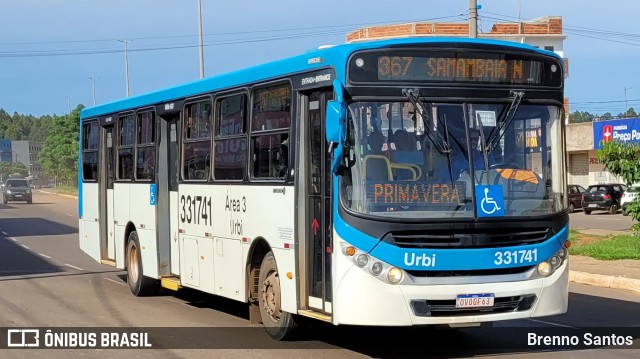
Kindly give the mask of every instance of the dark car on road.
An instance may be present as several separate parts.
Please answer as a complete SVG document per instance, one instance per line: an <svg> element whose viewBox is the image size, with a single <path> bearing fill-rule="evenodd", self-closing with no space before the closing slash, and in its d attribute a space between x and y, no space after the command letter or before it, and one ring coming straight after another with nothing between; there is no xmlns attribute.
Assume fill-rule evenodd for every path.
<svg viewBox="0 0 640 359"><path fill-rule="evenodd" d="M589 186L583 195L583 201L582 206L585 214L589 215L593 210L602 210L609 211L609 213L613 214L617 213L620 208L620 203L622 195L626 191L627 186L623 184L600 184Z"/></svg>
<svg viewBox="0 0 640 359"><path fill-rule="evenodd" d="M569 201L569 212L572 213L577 209L582 209L582 198L585 191L585 188L579 185L568 185Z"/></svg>
<svg viewBox="0 0 640 359"><path fill-rule="evenodd" d="M31 188L27 180L23 178L9 178L5 184L3 196L3 203L6 204L10 201L25 201L30 204L32 201L32 193Z"/></svg>

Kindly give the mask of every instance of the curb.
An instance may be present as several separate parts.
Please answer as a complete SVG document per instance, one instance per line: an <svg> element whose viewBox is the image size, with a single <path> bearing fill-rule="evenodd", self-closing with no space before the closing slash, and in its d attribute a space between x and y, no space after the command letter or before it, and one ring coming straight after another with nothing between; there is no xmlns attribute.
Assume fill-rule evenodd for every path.
<svg viewBox="0 0 640 359"><path fill-rule="evenodd" d="M38 192L55 195L65 197L67 198L78 199L78 196L70 195L66 194L62 194L58 193L45 191L39 190L38 191Z"/></svg>
<svg viewBox="0 0 640 359"><path fill-rule="evenodd" d="M569 273L569 281L572 282L607 288L627 290L634 291L640 293L640 279L628 278L624 277L595 274L570 270Z"/></svg>

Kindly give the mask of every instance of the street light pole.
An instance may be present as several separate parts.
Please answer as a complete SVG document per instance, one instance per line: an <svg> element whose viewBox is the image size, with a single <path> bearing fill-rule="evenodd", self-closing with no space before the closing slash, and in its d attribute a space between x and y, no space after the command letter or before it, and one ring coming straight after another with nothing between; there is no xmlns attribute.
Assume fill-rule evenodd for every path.
<svg viewBox="0 0 640 359"><path fill-rule="evenodd" d="M130 42L133 40L118 40L119 42L124 43L125 47L125 71L126 91L126 95L128 98L130 93L129 89L129 85L128 58L128 42Z"/></svg>
<svg viewBox="0 0 640 359"><path fill-rule="evenodd" d="M99 79L97 78L99 77L88 77L91 81L92 79L93 91L93 106L97 105L96 104L96 97L95 80Z"/></svg>
<svg viewBox="0 0 640 359"><path fill-rule="evenodd" d="M200 72L200 78L204 78L204 65L203 44L203 40L202 19L202 0L198 0L198 7L199 29L199 50Z"/></svg>
<svg viewBox="0 0 640 359"><path fill-rule="evenodd" d="M70 101L72 97L68 96L66 97L68 101L68 114L72 113L71 112L71 105Z"/></svg>
<svg viewBox="0 0 640 359"><path fill-rule="evenodd" d="M626 114L627 113L629 108L627 102L627 90L629 90L633 88L631 87L626 87L624 88L625 94L625 116Z"/></svg>

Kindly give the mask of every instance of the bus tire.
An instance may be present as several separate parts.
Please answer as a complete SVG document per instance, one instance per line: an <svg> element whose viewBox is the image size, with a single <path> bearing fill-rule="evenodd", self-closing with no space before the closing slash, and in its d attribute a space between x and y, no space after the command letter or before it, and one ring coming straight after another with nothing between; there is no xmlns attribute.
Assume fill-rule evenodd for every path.
<svg viewBox="0 0 640 359"><path fill-rule="evenodd" d="M261 264L259 275L259 290L258 299L261 318L264 326L268 334L275 340L283 340L290 339L293 335L296 325L292 314L281 310L281 294L279 277L275 257L271 251L266 254Z"/></svg>
<svg viewBox="0 0 640 359"><path fill-rule="evenodd" d="M129 236L126 253L127 280L131 293L137 296L144 296L152 294L157 291L158 287L157 281L143 275L143 266L141 256L141 249L138 237L136 231L132 231Z"/></svg>

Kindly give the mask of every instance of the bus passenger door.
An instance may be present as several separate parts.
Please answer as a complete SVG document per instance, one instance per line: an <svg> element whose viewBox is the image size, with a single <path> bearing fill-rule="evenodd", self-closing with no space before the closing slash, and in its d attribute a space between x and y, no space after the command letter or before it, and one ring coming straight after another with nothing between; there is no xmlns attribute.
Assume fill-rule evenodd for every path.
<svg viewBox="0 0 640 359"><path fill-rule="evenodd" d="M330 170L330 159L327 152L328 146L325 134L325 122L326 104L328 100L333 99L333 89L311 92L305 99L304 107L305 115L304 126L308 135L304 138L309 141L303 152L306 158L306 171L307 209L306 213L308 274L308 305L310 309L326 314L331 315L332 311L332 279L331 273L332 235L331 198L332 174Z"/></svg>
<svg viewBox="0 0 640 359"><path fill-rule="evenodd" d="M100 172L100 217L101 236L100 234L101 261L106 264L110 264L115 266L115 242L114 197L115 161L114 125L103 126L100 156L102 157L100 160L101 167Z"/></svg>
<svg viewBox="0 0 640 359"><path fill-rule="evenodd" d="M180 129L180 116L179 112L163 115L163 120L159 121L160 129L157 182L158 190L158 204L157 208L158 220L158 247L161 254L160 274L163 276L180 275L180 258L178 234L178 179L180 166L178 166Z"/></svg>

